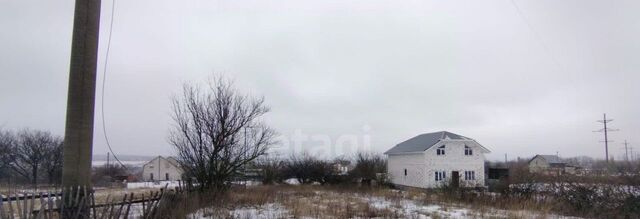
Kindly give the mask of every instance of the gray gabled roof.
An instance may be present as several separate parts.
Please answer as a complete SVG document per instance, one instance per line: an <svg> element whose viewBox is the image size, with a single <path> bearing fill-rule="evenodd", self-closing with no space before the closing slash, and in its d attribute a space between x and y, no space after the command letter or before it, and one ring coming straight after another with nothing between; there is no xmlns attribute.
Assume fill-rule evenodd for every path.
<svg viewBox="0 0 640 219"><path fill-rule="evenodd" d="M450 132L444 131L429 133L419 135L403 142L398 144L386 152L384 154L408 153L417 152L421 152L426 150L430 148L437 143L442 140L448 139L459 140L473 140L473 139L456 134Z"/></svg>
<svg viewBox="0 0 640 219"><path fill-rule="evenodd" d="M163 159L165 160L176 167L180 168L180 165L178 161L175 157L171 156L164 158L166 157L161 156L157 156L146 163L142 166L145 166L153 162L157 159Z"/></svg>
<svg viewBox="0 0 640 219"><path fill-rule="evenodd" d="M554 155L536 155L528 162L530 162L537 157L541 157L542 158L547 162L550 164L564 164L567 162L562 161L558 156Z"/></svg>

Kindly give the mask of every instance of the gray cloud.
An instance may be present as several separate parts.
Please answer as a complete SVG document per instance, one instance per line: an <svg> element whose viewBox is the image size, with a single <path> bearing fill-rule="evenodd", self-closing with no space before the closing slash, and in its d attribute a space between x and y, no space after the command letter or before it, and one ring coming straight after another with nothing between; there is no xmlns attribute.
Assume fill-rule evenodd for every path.
<svg viewBox="0 0 640 219"><path fill-rule="evenodd" d="M107 80L105 114L110 138L116 152L124 154L168 154L172 151L165 138L170 122L169 96L178 92L182 82L206 80L213 72L222 73L234 79L241 90L257 95L264 95L273 110L266 119L286 137L299 130L305 133L329 136L334 142L344 134L370 135L373 150L383 151L402 140L423 132L447 130L475 138L493 151L489 158L499 159L507 152L511 157L556 152L566 156L585 155L602 157L601 135L591 132L600 128L596 121L605 111L617 120L613 124L622 131L611 134L613 139L640 143L635 137L640 130L639 117L640 81L638 55L640 44L639 4L634 1L516 1L533 29L529 28L509 1L298 1L280 0L276 1L118 1ZM0 73L0 124L7 128L32 127L63 133L73 7L73 1L9 1L0 3ZM103 13L100 63L103 63L111 1L103 1ZM95 153L106 153L100 120L96 120ZM609 150L618 157L618 142ZM311 147L319 142L309 142L302 146ZM370 126L370 131L363 131L362 126Z"/></svg>

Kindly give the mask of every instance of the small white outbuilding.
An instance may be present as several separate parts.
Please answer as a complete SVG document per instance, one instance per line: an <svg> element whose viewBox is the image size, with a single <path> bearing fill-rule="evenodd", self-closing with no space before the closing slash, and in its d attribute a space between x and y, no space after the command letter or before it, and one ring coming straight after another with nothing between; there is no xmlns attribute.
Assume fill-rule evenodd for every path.
<svg viewBox="0 0 640 219"><path fill-rule="evenodd" d="M448 185L464 187L483 187L485 180L484 169L485 153L489 153L490 151L473 139L449 132L445 131L422 134L398 144L385 153L388 157L388 173L393 184L403 186L423 188L436 188L443 185Z"/></svg>
<svg viewBox="0 0 640 219"><path fill-rule="evenodd" d="M180 180L183 172L177 160L173 157L166 157L158 156L143 165L143 181L171 181Z"/></svg>

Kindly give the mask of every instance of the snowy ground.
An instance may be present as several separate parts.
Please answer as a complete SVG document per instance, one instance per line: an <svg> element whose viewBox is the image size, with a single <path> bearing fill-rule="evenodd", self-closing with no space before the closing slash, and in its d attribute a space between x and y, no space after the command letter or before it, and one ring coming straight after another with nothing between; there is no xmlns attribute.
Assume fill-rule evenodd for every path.
<svg viewBox="0 0 640 219"><path fill-rule="evenodd" d="M462 206L455 206L448 204L431 204L423 205L409 199L401 200L399 205L382 197L368 197L363 198L369 205L377 209L392 209L401 212L406 218L578 218L576 217L567 217L556 215L545 215L530 211L512 211L489 208L482 211L476 210Z"/></svg>
<svg viewBox="0 0 640 219"><path fill-rule="evenodd" d="M597 192L601 194L606 190L609 190L615 194L640 196L640 186L619 185L607 184L597 184L577 183L572 185L566 184L557 183L553 184L547 183L533 183L529 184L514 184L509 186L512 188L517 188L522 189L527 188L532 189L537 192L552 193L558 193L560 189L571 189L571 186L579 186L592 189Z"/></svg>
<svg viewBox="0 0 640 219"><path fill-rule="evenodd" d="M570 217L555 215L548 215L538 214L534 212L526 211L512 211L492 209L488 212L478 212L467 208L438 205L417 205L409 200L404 201L402 205L398 206L381 198L371 198L367 200L371 207L378 209L392 209L401 212L401 218L417 218L421 219L440 218L563 218L570 219L579 217ZM251 207L244 207L230 210L228 214L231 218L246 219L265 219L288 218L296 218L290 214L287 208L278 203L270 203L268 204ZM214 212L210 210L201 210L188 217L193 219L202 218L218 218L221 212ZM312 217L302 217L305 218L314 218Z"/></svg>
<svg viewBox="0 0 640 219"><path fill-rule="evenodd" d="M179 181L157 181L155 182L131 182L127 183L127 189L149 188L164 188L165 186L168 188L175 188L179 186L181 186L180 185Z"/></svg>
<svg viewBox="0 0 640 219"><path fill-rule="evenodd" d="M150 161L148 161L121 161L124 165L137 167L141 167L146 163ZM108 161L94 160L92 162L92 166L95 167L104 166L107 162ZM111 164L116 164L115 161L111 161Z"/></svg>
<svg viewBox="0 0 640 219"><path fill-rule="evenodd" d="M252 205L245 200L236 201L243 204L239 206L226 206L222 208L209 208L201 209L188 216L188 218L228 218L251 219L294 218L421 218L534 218L576 218L523 210L519 211L496 209L489 207L477 208L461 205L454 205L450 203L426 203L422 198L406 192L394 190L380 193L376 192L370 194L364 193L350 193L342 191L325 191L319 185L317 190L309 191L292 190L276 191L282 195L277 195L265 203ZM247 193L257 193L261 191L251 191ZM236 194L241 197L247 194Z"/></svg>
<svg viewBox="0 0 640 219"><path fill-rule="evenodd" d="M276 203L271 203L267 204L253 207L242 207L234 209L228 211L226 216L228 217L242 219L265 219L288 218L292 217L286 208L280 204ZM209 209L202 209L197 212L189 216L188 218L227 218L224 216L220 216L221 212L219 212Z"/></svg>

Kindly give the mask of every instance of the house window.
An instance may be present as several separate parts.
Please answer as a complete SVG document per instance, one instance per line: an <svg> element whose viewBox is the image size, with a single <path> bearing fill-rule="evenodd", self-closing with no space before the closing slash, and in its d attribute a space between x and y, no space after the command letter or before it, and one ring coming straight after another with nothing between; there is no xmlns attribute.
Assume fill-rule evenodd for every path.
<svg viewBox="0 0 640 219"><path fill-rule="evenodd" d="M466 171L464 172L465 174L465 180L475 180L475 171Z"/></svg>
<svg viewBox="0 0 640 219"><path fill-rule="evenodd" d="M169 180L170 176L169 178L169 173L166 173L165 176L165 180Z"/></svg>
<svg viewBox="0 0 640 219"><path fill-rule="evenodd" d="M445 155L445 145L443 145L439 147L437 149L437 155Z"/></svg>
<svg viewBox="0 0 640 219"><path fill-rule="evenodd" d="M407 169L404 169L404 175L407 176Z"/></svg>
<svg viewBox="0 0 640 219"><path fill-rule="evenodd" d="M465 145L465 155L469 156L473 155L473 151L470 147Z"/></svg>
<svg viewBox="0 0 640 219"><path fill-rule="evenodd" d="M154 180L154 176L153 173L150 173L150 180L153 181Z"/></svg>
<svg viewBox="0 0 640 219"><path fill-rule="evenodd" d="M445 179L446 179L446 173L443 171L436 171L435 174L435 181L441 181Z"/></svg>

